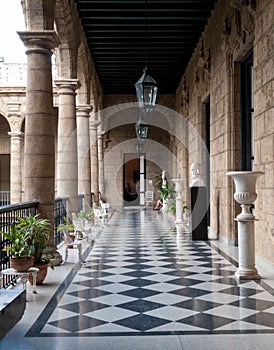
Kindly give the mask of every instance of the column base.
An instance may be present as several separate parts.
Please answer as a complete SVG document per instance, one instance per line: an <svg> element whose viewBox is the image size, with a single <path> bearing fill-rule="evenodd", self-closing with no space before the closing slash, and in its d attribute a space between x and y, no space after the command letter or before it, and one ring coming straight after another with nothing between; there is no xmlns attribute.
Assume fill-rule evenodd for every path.
<svg viewBox="0 0 274 350"><path fill-rule="evenodd" d="M249 269L241 270L243 269L238 269L235 274L235 278L239 281L246 280L260 280L261 278L261 277L256 269Z"/></svg>
<svg viewBox="0 0 274 350"><path fill-rule="evenodd" d="M185 223L181 222L182 223L175 222L176 229L176 233L178 234L182 234L189 233L188 227L187 227Z"/></svg>

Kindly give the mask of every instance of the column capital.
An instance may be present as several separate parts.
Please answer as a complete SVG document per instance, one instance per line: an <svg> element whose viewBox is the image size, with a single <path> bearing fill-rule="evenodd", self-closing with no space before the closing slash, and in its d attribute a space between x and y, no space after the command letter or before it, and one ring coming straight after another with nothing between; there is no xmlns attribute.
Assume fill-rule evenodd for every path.
<svg viewBox="0 0 274 350"><path fill-rule="evenodd" d="M32 52L36 52L38 50L45 50L50 51L55 48L59 45L59 39L55 31L53 30L42 30L40 31L22 31L18 32L18 34L23 42L24 44L27 48L26 54L28 54Z"/></svg>
<svg viewBox="0 0 274 350"><path fill-rule="evenodd" d="M92 106L87 104L80 104L76 106L76 116L79 117L85 117L89 118L90 115L89 114L92 110Z"/></svg>
<svg viewBox="0 0 274 350"><path fill-rule="evenodd" d="M55 79L54 82L55 84L58 89L58 93L59 95L64 94L68 94L75 93L75 91L81 87L80 81L77 79L70 79L58 78L60 79Z"/></svg>
<svg viewBox="0 0 274 350"><path fill-rule="evenodd" d="M96 120L91 120L90 118L90 129L93 130L97 130L98 126L99 128L100 122Z"/></svg>
<svg viewBox="0 0 274 350"><path fill-rule="evenodd" d="M22 137L24 133L20 131L10 131L12 132L8 132L8 134L11 138L12 139L21 139L21 137Z"/></svg>
<svg viewBox="0 0 274 350"><path fill-rule="evenodd" d="M102 139L105 133L105 131L103 130L98 130L98 138L101 139Z"/></svg>

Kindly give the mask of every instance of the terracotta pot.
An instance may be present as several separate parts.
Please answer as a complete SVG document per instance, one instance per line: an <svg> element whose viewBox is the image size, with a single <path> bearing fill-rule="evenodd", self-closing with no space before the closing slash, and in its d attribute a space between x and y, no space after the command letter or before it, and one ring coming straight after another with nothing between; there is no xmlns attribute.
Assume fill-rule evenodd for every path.
<svg viewBox="0 0 274 350"><path fill-rule="evenodd" d="M16 258L10 257L10 264L13 269L19 272L23 272L28 270L29 268L33 266L34 260L34 258L33 257L21 258Z"/></svg>
<svg viewBox="0 0 274 350"><path fill-rule="evenodd" d="M36 263L32 266L39 269L38 273L37 271L36 281L36 285L42 285L47 275L48 265L48 263L45 263L37 264ZM28 279L31 285L33 284L33 276L29 274Z"/></svg>

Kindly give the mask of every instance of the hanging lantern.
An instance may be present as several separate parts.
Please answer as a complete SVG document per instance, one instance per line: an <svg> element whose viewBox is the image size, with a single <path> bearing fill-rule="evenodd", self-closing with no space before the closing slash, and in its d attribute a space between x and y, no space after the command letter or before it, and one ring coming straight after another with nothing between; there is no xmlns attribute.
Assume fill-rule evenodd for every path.
<svg viewBox="0 0 274 350"><path fill-rule="evenodd" d="M148 130L148 124L146 124L142 121L141 117L135 125L135 127L137 139L145 139L147 138Z"/></svg>
<svg viewBox="0 0 274 350"><path fill-rule="evenodd" d="M148 74L147 68L145 68L141 77L136 83L135 85L138 103L139 103L139 108L141 108L144 112L146 114L152 111L154 107L156 102L157 92L158 89L156 81Z"/></svg>

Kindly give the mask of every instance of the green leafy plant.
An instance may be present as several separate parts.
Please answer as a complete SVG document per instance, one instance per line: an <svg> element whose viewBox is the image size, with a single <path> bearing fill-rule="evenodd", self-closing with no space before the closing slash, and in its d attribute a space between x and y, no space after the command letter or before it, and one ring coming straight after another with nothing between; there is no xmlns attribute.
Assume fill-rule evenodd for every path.
<svg viewBox="0 0 274 350"><path fill-rule="evenodd" d="M3 237L10 241L11 245L11 246L3 248L2 250L5 251L9 251L12 257L17 258L22 258L33 257L34 255L34 243L30 236L28 232L24 231L21 230L18 226L18 222L16 222L10 225L10 233L4 232L2 232Z"/></svg>
<svg viewBox="0 0 274 350"><path fill-rule="evenodd" d="M75 228L74 229L74 224L70 222L69 221L66 217L63 218L64 222L64 223L58 225L57 230L57 232L60 232L64 230L68 232L74 232Z"/></svg>
<svg viewBox="0 0 274 350"><path fill-rule="evenodd" d="M28 237L33 242L34 248L34 263L37 264L45 263L49 263L53 269L50 259L45 256L44 253L45 248L46 248L50 233L50 229L51 223L46 219L38 218L39 214L33 216L27 216L23 218L17 216L17 228Z"/></svg>
<svg viewBox="0 0 274 350"><path fill-rule="evenodd" d="M156 175L155 173L155 188L160 191L160 200L162 201L168 199L174 199L175 197L176 192L175 189L175 184L169 184L168 180L166 180L166 184L167 185L163 186L163 182L161 174L157 173Z"/></svg>
<svg viewBox="0 0 274 350"><path fill-rule="evenodd" d="M176 203L174 199L170 200L168 200L167 203L167 212L173 215L177 214L176 213Z"/></svg>

